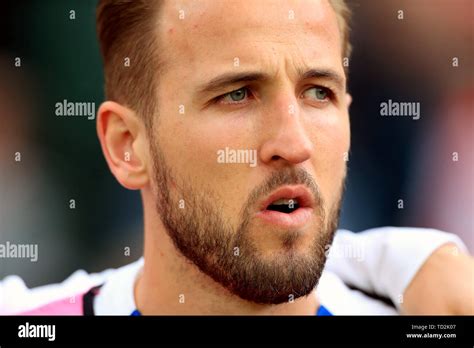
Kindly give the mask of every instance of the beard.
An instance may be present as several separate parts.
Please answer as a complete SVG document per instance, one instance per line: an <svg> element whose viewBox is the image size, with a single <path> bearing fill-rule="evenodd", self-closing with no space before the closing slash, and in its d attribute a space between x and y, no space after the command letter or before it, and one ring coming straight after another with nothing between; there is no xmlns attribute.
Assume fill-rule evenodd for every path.
<svg viewBox="0 0 474 348"><path fill-rule="evenodd" d="M326 215L323 201L315 181L309 173L303 169L289 168L278 170L251 192L240 213L239 223L237 227L231 225L221 212L224 205L212 194L212 190L192 184L173 175L157 142L151 138L150 145L153 163L156 209L175 248L201 271L233 294L245 300L260 304L279 304L310 294L317 285L326 261L326 252L333 240L338 224L344 180L342 180L339 198ZM301 230L289 230L279 235L282 250L265 257L252 238L252 234L256 233L252 226L252 217L255 212L257 202L280 186L301 184L309 189L315 198L314 216L316 222L316 231L312 231L311 241L303 253L295 247L300 239ZM175 191L171 192L171 183Z"/></svg>

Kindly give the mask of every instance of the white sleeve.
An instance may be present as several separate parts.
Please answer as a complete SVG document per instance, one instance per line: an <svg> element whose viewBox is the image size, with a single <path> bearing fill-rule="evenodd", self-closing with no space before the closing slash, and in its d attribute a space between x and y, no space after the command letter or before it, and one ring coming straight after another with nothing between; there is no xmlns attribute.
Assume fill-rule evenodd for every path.
<svg viewBox="0 0 474 348"><path fill-rule="evenodd" d="M461 240L456 235L432 229L388 227L370 229L359 233L355 233L345 230L338 230L328 254L328 259L326 265L327 270L334 273L346 283L367 292L390 298L399 309L402 301L404 292L417 272L432 253L442 245L450 242L455 244L463 251L467 252L467 249Z"/></svg>
<svg viewBox="0 0 474 348"><path fill-rule="evenodd" d="M373 298L355 289L351 289L335 274L325 270L320 278L316 292L321 304L329 310L334 315L397 315L398 313L395 308L375 298Z"/></svg>
<svg viewBox="0 0 474 348"><path fill-rule="evenodd" d="M74 295L81 291L85 291L96 285L103 283L108 276L113 273L113 270L107 270L100 273L90 274L82 270L78 270L61 283L46 285L30 289L25 284L21 278L15 275L8 276L0 280L0 315L15 313L29 310L38 307L47 303Z"/></svg>

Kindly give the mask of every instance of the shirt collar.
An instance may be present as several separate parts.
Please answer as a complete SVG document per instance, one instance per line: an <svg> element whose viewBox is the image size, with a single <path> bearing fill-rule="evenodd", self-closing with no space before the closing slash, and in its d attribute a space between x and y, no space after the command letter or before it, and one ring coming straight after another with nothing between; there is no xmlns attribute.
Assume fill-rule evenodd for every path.
<svg viewBox="0 0 474 348"><path fill-rule="evenodd" d="M97 315L129 315L136 309L136 305L134 295L134 287L135 281L144 264L143 257L132 263L118 269L111 274L100 290L94 301L94 313Z"/></svg>

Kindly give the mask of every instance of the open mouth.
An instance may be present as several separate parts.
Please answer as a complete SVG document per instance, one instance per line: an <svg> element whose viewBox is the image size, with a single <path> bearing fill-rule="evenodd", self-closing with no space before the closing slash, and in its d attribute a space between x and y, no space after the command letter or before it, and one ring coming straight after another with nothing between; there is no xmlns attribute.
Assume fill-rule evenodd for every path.
<svg viewBox="0 0 474 348"><path fill-rule="evenodd" d="M314 197L306 187L302 185L295 186L284 186L279 188L263 200L257 215L266 222L275 225L286 228L295 228L304 226L309 222L312 216L315 203Z"/></svg>
<svg viewBox="0 0 474 348"><path fill-rule="evenodd" d="M260 206L261 210L266 210L289 214L301 208L312 208L314 205L313 195L311 195L309 190L305 186L299 185L297 186L284 186L276 190L265 199Z"/></svg>
<svg viewBox="0 0 474 348"><path fill-rule="evenodd" d="M296 210L300 207L299 203L297 199L287 199L283 198L275 201L268 205L266 209L268 210L275 211L287 214L289 214Z"/></svg>

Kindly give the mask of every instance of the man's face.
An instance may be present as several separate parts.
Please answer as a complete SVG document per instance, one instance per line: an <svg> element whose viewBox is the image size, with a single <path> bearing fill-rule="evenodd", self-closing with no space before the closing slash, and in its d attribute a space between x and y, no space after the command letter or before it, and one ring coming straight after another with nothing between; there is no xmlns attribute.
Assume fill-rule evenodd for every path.
<svg viewBox="0 0 474 348"><path fill-rule="evenodd" d="M327 1L237 1L200 1L166 2L160 14L160 56L165 62L164 72L159 76L158 114L150 141L154 165L153 172L157 211L177 249L208 275L241 298L258 303L280 303L308 294L317 285L325 260L325 248L331 241L336 227L346 168L345 155L349 149L349 125L340 37L335 13ZM256 163L251 160L256 152Z"/></svg>

